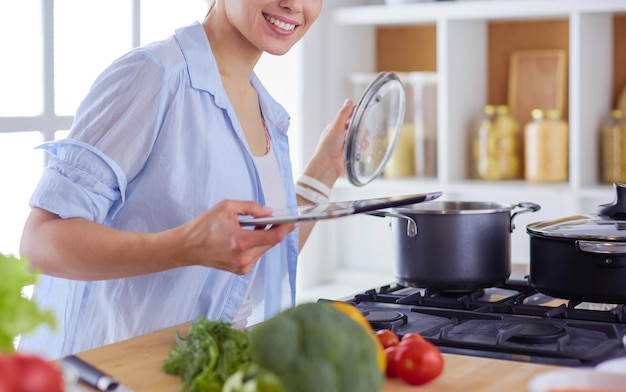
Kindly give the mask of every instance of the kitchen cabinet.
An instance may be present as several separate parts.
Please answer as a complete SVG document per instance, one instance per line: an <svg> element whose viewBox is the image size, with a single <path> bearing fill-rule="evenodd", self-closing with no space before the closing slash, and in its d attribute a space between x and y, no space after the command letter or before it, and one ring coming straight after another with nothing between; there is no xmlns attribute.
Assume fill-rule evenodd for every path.
<svg viewBox="0 0 626 392"><path fill-rule="evenodd" d="M613 198L612 185L600 183L599 134L602 122L614 105L626 80L626 3L622 0L514 0L423 2L397 5L374 4L353 0L326 2L320 20L303 43L304 103L303 133L306 157L312 152L321 129L332 118L345 97L354 97L348 76L353 72L406 71L436 71L438 75L437 122L437 178L379 179L360 189L340 179L333 192L334 200L441 190L446 200L475 200L513 203L529 201L542 205L541 212L519 216L512 240L512 261L520 263L528 263L528 238L525 227L528 223L581 213L594 213L598 204L610 202ZM569 124L569 175L566 183L532 183L521 180L503 181L481 181L470 178L468 148L471 126L485 103L506 104L509 60L512 50L549 49L564 49L567 54L567 94L565 114ZM367 270L385 277L391 276L393 252L390 233L386 223L371 217L356 217L321 223L302 254L303 286L333 280L339 270Z"/></svg>

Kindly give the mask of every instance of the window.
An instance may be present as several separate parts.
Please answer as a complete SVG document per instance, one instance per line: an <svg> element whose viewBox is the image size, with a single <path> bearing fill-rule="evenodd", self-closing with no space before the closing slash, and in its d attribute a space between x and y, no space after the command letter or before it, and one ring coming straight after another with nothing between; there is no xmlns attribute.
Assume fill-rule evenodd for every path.
<svg viewBox="0 0 626 392"><path fill-rule="evenodd" d="M17 254L22 229L29 211L28 200L38 181L46 159L44 153L34 148L45 141L64 138L71 126L75 110L96 77L108 64L133 47L167 37L177 28L202 19L208 8L208 0L109 0L105 2L93 0L23 0L0 3L0 50L2 54L0 62L0 166L0 253ZM283 102L294 119L298 117L299 97L297 85L298 77L298 49L294 48L288 55L277 58L273 56L263 56L256 71L279 102ZM297 136L297 124L292 124L291 137Z"/></svg>

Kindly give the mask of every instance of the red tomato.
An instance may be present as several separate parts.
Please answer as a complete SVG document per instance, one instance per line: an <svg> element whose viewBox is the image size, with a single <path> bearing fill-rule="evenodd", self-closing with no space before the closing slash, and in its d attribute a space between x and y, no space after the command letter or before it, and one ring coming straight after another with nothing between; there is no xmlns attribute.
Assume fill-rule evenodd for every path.
<svg viewBox="0 0 626 392"><path fill-rule="evenodd" d="M389 378L397 378L396 363L396 354L398 349L398 345L393 346L387 347L384 351L387 359L386 372L386 376Z"/></svg>
<svg viewBox="0 0 626 392"><path fill-rule="evenodd" d="M3 357L0 361L0 368L9 369L13 372L16 382L14 389L8 389L8 391L35 392L62 392L64 389L64 382L62 373L58 367L38 356L18 353ZM4 385L0 382L0 392Z"/></svg>
<svg viewBox="0 0 626 392"><path fill-rule="evenodd" d="M402 343L414 340L420 341L424 341L425 340L421 334L413 332L414 333L408 333L402 336L402 339L399 341L402 342Z"/></svg>
<svg viewBox="0 0 626 392"><path fill-rule="evenodd" d="M416 339L414 340L409 340L398 345L398 349L395 358L395 368L399 378L412 385L420 385L425 384L435 379L443 372L444 364L443 356L437 347L429 341L424 340L420 341Z"/></svg>
<svg viewBox="0 0 626 392"><path fill-rule="evenodd" d="M389 347L394 346L398 344L400 340L396 333L390 330L386 329L384 329L376 331L376 334L383 347L385 349Z"/></svg>
<svg viewBox="0 0 626 392"><path fill-rule="evenodd" d="M18 382L17 366L11 358L11 356L0 356L0 392L13 392L17 390Z"/></svg>

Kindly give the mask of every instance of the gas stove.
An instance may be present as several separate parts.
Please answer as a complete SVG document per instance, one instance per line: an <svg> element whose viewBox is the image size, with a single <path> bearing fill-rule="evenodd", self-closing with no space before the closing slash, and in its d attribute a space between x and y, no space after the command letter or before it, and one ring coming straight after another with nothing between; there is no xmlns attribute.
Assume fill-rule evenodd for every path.
<svg viewBox="0 0 626 392"><path fill-rule="evenodd" d="M509 360L575 367L593 366L606 360L626 356L626 349L623 342L626 337L626 304L601 304L576 302L549 297L534 290L526 279L510 279L500 287L489 288L466 292L439 292L421 288L407 287L396 283L365 291L343 300L357 306L376 330L389 328L401 336L410 332L417 332L439 347L441 352Z"/></svg>

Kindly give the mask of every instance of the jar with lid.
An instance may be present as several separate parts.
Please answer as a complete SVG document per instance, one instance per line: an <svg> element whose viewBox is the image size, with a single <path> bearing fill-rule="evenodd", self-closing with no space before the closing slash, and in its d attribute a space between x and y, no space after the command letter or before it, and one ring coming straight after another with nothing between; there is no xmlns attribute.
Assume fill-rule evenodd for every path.
<svg viewBox="0 0 626 392"><path fill-rule="evenodd" d="M626 112L622 110L614 109L610 113L603 125L601 136L601 157L602 161L601 168L601 176L603 182L616 183L626 183Z"/></svg>
<svg viewBox="0 0 626 392"><path fill-rule="evenodd" d="M477 178L487 180L499 180L516 179L520 177L521 162L520 157L519 125L511 115L507 105L485 105L483 109L483 115L475 131L473 139L473 151L475 174Z"/></svg>
<svg viewBox="0 0 626 392"><path fill-rule="evenodd" d="M534 108L531 113L532 121L526 124L524 131L525 157L525 179L529 181L544 182L555 182L568 181L568 124L562 118L561 111L556 109L543 110Z"/></svg>

